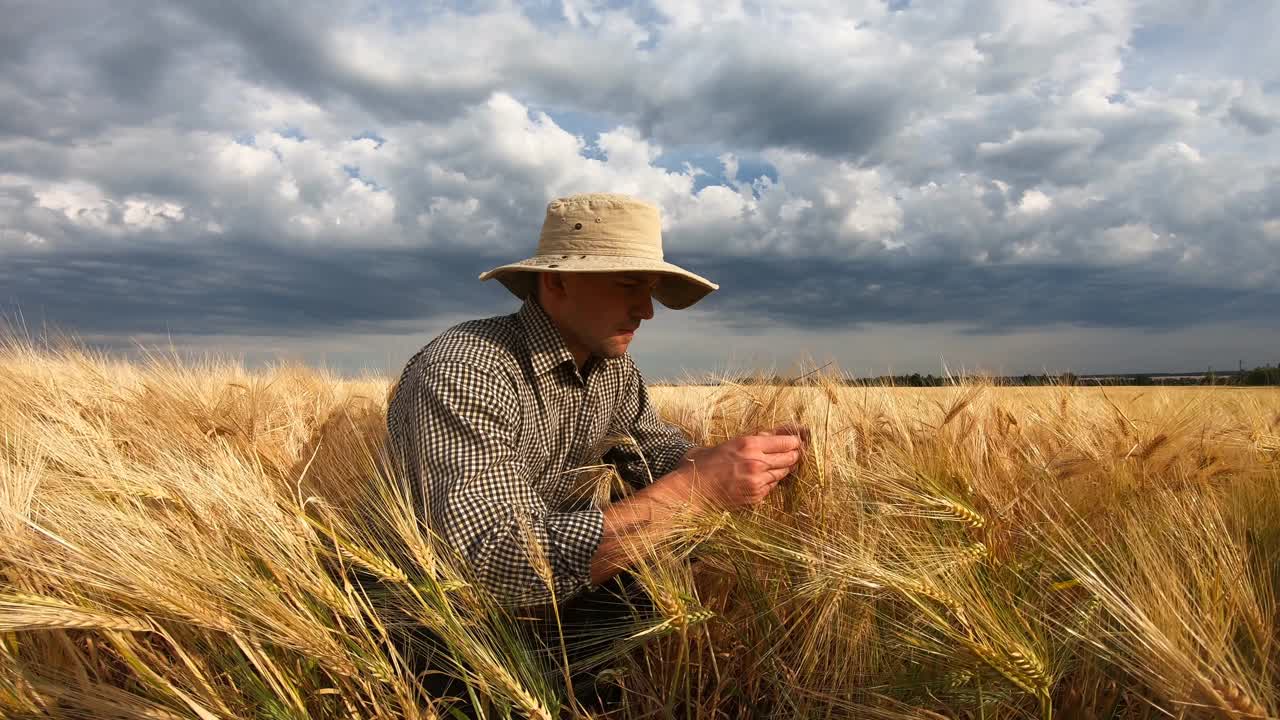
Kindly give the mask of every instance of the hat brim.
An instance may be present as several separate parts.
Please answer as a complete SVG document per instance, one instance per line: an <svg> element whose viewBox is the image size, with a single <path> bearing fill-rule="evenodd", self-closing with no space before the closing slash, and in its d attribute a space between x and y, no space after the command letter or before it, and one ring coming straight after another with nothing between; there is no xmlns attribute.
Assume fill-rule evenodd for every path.
<svg viewBox="0 0 1280 720"><path fill-rule="evenodd" d="M536 272L604 273L609 272L653 272L661 276L652 296L669 309L687 309L720 286L674 264L654 259L619 256L584 255L548 256L540 255L489 270L478 277L481 281L496 279L518 298L526 299L532 292L536 282Z"/></svg>

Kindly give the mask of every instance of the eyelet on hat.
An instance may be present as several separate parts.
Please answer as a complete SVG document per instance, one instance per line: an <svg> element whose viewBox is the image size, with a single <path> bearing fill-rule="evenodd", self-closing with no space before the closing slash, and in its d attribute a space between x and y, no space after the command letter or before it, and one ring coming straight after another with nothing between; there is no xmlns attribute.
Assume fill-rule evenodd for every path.
<svg viewBox="0 0 1280 720"><path fill-rule="evenodd" d="M574 230L578 230L582 229L583 226L581 222L579 222L574 225Z"/></svg>
<svg viewBox="0 0 1280 720"><path fill-rule="evenodd" d="M602 221L602 219L598 217L596 217L595 220L596 223L601 223Z"/></svg>

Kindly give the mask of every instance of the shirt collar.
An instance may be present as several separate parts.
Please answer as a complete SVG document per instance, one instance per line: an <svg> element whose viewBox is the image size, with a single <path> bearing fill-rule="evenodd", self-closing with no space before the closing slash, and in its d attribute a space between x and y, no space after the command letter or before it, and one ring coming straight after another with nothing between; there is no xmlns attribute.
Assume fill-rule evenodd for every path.
<svg viewBox="0 0 1280 720"><path fill-rule="evenodd" d="M525 300L521 308L515 315L523 328L535 376L541 376L567 362L577 371L576 364L562 337L550 318L534 299L530 298Z"/></svg>

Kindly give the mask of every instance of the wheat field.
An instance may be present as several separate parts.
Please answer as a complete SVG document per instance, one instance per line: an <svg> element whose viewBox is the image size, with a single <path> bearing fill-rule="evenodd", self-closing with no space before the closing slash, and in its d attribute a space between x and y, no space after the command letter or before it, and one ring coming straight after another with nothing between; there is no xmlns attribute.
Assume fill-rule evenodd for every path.
<svg viewBox="0 0 1280 720"><path fill-rule="evenodd" d="M804 423L812 434L798 472L752 512L681 516L673 527L636 545L637 577L661 613L621 629L597 671L623 689L620 717L1005 718L1265 718L1280 714L1280 651L1276 597L1280 587L1280 390L1219 388L995 387L982 383L931 389L845 387L816 375L814 387L654 387L651 394L665 417L703 445L786 422ZM0 354L0 715L13 718L448 718L451 701L427 696L391 637L395 623L420 623L446 641L437 671L463 678L484 717L572 717L587 713L566 690L554 654L529 648L511 615L475 587L442 545L418 527L404 490L381 456L389 380L346 380L296 365L251 372L232 362L181 363L161 355L124 365L70 346L52 348L13 339ZM598 467L583 476L602 498L616 477Z"/></svg>

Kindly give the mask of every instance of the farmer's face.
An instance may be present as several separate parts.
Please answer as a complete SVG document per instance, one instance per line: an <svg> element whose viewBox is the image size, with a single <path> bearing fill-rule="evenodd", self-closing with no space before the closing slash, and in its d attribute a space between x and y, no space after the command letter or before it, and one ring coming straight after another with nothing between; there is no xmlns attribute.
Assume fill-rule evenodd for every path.
<svg viewBox="0 0 1280 720"><path fill-rule="evenodd" d="M580 369L591 354L606 358L616 358L625 354L641 322L653 317L652 293L660 276L652 273L628 272L624 273L548 273L538 280L543 283L541 299L543 307L554 320Z"/></svg>

